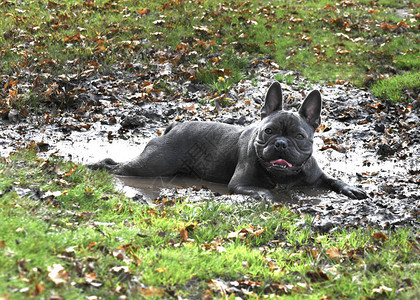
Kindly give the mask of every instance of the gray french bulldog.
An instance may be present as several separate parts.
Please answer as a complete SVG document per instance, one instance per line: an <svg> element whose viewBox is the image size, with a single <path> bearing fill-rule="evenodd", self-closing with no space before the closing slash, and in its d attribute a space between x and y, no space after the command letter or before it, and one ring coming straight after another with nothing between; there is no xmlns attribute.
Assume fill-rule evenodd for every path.
<svg viewBox="0 0 420 300"><path fill-rule="evenodd" d="M313 149L313 138L316 128L320 125L321 95L319 91L314 90L306 98L297 113L282 110L282 91L279 83L275 82L269 87L261 113L261 121L247 127L243 127L214 122L200 122L172 123L162 136L152 139L138 157L126 163L118 163L109 158L89 166L94 169L104 168L113 173L120 175L148 177L171 176L178 174L190 174L209 181L227 183L230 192L247 195L272 201L276 199L273 189L276 185L285 186L301 185L319 187L325 187L354 199L364 199L368 195L362 190L327 176L320 168L312 155Z"/></svg>

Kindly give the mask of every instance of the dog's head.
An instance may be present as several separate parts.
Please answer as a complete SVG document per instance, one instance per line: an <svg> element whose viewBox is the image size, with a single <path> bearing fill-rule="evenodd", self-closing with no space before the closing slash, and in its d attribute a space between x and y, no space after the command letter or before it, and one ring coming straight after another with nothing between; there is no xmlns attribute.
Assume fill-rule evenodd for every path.
<svg viewBox="0 0 420 300"><path fill-rule="evenodd" d="M320 92L316 90L313 91L306 97L297 113L290 112L282 110L282 92L280 83L274 82L270 87L266 95L265 102L261 111L261 116L262 120L257 129L257 135L254 141L256 153L261 163L269 172L280 176L291 175L299 173L307 160L311 157L313 148L313 136L316 129L320 124L321 100Z"/></svg>

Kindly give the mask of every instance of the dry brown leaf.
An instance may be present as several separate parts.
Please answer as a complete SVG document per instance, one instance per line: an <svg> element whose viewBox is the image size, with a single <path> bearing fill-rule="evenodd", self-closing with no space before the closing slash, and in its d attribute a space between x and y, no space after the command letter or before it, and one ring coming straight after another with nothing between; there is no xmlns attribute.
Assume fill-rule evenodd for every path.
<svg viewBox="0 0 420 300"><path fill-rule="evenodd" d="M337 247L333 247L335 248L332 248L326 251L326 254L332 259L337 259L341 257L342 253L342 251Z"/></svg>
<svg viewBox="0 0 420 300"><path fill-rule="evenodd" d="M141 294L147 298L154 298L158 296L162 297L165 293L164 290L159 289L154 287L155 286L151 286L150 288L145 289L141 289Z"/></svg>
<svg viewBox="0 0 420 300"><path fill-rule="evenodd" d="M40 296L42 292L43 289L41 285L40 284L36 284L35 289L30 295L32 299L32 297L35 297Z"/></svg>
<svg viewBox="0 0 420 300"><path fill-rule="evenodd" d="M380 240L382 242L388 241L389 240L386 234L382 232L377 232L372 235L372 237L376 240Z"/></svg>
<svg viewBox="0 0 420 300"><path fill-rule="evenodd" d="M61 264L52 264L54 265L50 266L47 268L48 272L48 278L52 281L57 285L67 282L69 277L68 273Z"/></svg>
<svg viewBox="0 0 420 300"><path fill-rule="evenodd" d="M167 269L163 267L159 268L158 268L154 270L154 271L158 273L162 273L167 271Z"/></svg>
<svg viewBox="0 0 420 300"><path fill-rule="evenodd" d="M188 238L188 231L186 229L182 229L178 232L180 232L180 235L182 242L187 242Z"/></svg>

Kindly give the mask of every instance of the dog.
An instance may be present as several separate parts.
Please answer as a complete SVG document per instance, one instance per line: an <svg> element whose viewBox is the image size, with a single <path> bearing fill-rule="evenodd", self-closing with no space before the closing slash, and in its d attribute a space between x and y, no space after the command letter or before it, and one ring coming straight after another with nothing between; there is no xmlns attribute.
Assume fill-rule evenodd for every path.
<svg viewBox="0 0 420 300"><path fill-rule="evenodd" d="M106 159L90 166L94 169L104 168L115 174L129 176L152 177L165 177L180 174L188 174L210 181L226 183L230 193L242 194L274 202L276 198L273 189L277 186L309 186L326 188L345 195L353 199L362 199L367 197L365 191L328 176L321 170L312 154L314 132L321 122L321 93L315 90L308 94L297 112L283 111L282 106L282 91L280 83L274 82L268 89L261 112L261 120L247 127L236 126L223 123L194 121L170 124L162 136L152 139L138 157L126 163L118 163L111 159Z"/></svg>

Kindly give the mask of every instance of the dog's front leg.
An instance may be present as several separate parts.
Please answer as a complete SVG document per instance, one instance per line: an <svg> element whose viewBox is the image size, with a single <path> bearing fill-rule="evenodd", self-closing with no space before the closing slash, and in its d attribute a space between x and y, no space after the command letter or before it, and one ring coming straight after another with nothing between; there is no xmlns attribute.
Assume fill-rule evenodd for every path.
<svg viewBox="0 0 420 300"><path fill-rule="evenodd" d="M275 195L268 189L263 188L254 186L242 185L235 185L229 184L228 188L230 193L241 194L250 196L256 199L259 199L264 201L273 202L275 201Z"/></svg>
<svg viewBox="0 0 420 300"><path fill-rule="evenodd" d="M330 177L325 174L322 174L320 178L321 184L320 182L319 186L323 186L328 188L338 193L348 196L349 198L356 199L363 199L368 198L368 196L365 191L359 188L355 187L336 179Z"/></svg>

